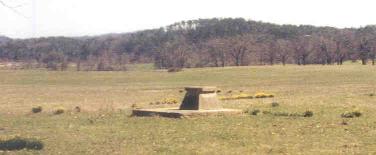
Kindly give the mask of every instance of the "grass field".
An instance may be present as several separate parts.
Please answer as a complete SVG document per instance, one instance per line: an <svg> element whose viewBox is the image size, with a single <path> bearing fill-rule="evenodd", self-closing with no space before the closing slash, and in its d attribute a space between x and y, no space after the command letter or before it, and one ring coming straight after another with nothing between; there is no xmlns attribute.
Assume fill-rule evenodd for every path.
<svg viewBox="0 0 376 155"><path fill-rule="evenodd" d="M14 154L241 154L245 153L268 154L376 154L376 96L369 95L376 93L376 68L372 66L348 65L340 66L271 66L186 69L182 72L170 73L163 71L151 70L144 66L125 72L58 72L14 70L0 70L0 138L7 138L16 136L37 138L45 142L45 148L40 151L23 150L5 153ZM259 99L225 100L221 102L225 108L248 109L258 109L262 111L299 113L309 110L313 111L313 117L292 117L263 114L255 116L248 114L242 116L181 119L153 118L142 118L130 117L131 106L142 107L157 107L148 103L167 98L174 98L181 100L184 94L178 91L189 85L209 85L216 86L223 91L218 95L225 96L230 90L234 95L240 92L252 94L259 92L275 93L275 98ZM362 112L362 116L357 118L341 118L341 114L356 109ZM37 106L43 106L43 113L32 114L31 109ZM53 115L52 111L60 107L66 109L65 114ZM79 114L72 111L77 105L83 110ZM272 107L271 102L278 102L280 106Z"/></svg>

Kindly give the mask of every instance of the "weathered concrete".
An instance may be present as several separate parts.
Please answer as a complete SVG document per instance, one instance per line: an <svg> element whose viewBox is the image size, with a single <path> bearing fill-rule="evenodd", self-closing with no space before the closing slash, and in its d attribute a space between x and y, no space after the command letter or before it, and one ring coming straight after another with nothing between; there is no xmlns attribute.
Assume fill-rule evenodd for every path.
<svg viewBox="0 0 376 155"><path fill-rule="evenodd" d="M180 110L176 108L161 108L157 109L134 109L132 115L135 116L142 116L146 117L155 116L165 117L176 118L188 118L192 117L209 116L237 115L242 114L241 110L231 109L227 109L207 110Z"/></svg>
<svg viewBox="0 0 376 155"><path fill-rule="evenodd" d="M185 90L187 91L180 107L178 108L169 108L147 109L136 109L132 111L132 116L157 116L177 118L191 117L200 116L210 116L227 115L231 115L242 114L242 110L230 109L223 109L218 100L216 92L216 87L186 87Z"/></svg>
<svg viewBox="0 0 376 155"><path fill-rule="evenodd" d="M182 110L201 110L218 109L222 109L222 107L219 103L216 92L216 87L199 87L195 86L197 87L186 87L185 90L187 91L185 95L184 99L179 109Z"/></svg>

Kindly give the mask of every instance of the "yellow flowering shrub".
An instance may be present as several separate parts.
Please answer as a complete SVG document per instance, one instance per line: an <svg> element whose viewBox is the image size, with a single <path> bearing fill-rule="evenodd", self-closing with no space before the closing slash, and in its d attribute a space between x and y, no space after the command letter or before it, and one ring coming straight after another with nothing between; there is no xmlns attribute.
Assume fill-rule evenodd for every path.
<svg viewBox="0 0 376 155"><path fill-rule="evenodd" d="M259 92L255 94L254 97L257 98L271 98L275 96L272 94L270 94L262 92Z"/></svg>
<svg viewBox="0 0 376 155"><path fill-rule="evenodd" d="M165 104L177 104L178 102L178 100L173 98L166 98L160 101L152 102L151 101L150 105L154 105Z"/></svg>
<svg viewBox="0 0 376 155"><path fill-rule="evenodd" d="M225 96L219 98L222 100L229 100L244 99L252 99L253 97L253 96L249 94L241 93L241 94L229 96L225 97Z"/></svg>

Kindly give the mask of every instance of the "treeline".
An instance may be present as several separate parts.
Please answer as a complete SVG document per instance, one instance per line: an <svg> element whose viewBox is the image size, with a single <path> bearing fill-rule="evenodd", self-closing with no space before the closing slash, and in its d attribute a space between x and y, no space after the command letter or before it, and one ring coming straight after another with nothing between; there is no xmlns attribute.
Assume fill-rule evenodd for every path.
<svg viewBox="0 0 376 155"><path fill-rule="evenodd" d="M368 26L360 28L339 29L331 27L318 27L306 25L297 26L293 25L279 25L248 20L240 18L229 18L221 19L215 18L213 19L203 19L179 22L162 28L123 34L113 34L91 37L79 37L75 38L61 37L56 37L25 39L11 39L0 36L0 61L15 62L21 62L28 68L44 67L53 70L65 70L69 64L75 64L77 70L125 70L128 63L154 63L157 68L177 68L190 67L262 65L285 64L296 64L300 65L313 64L336 64L340 65L347 60L361 60L364 65L371 61L374 65L376 52L376 26Z"/></svg>

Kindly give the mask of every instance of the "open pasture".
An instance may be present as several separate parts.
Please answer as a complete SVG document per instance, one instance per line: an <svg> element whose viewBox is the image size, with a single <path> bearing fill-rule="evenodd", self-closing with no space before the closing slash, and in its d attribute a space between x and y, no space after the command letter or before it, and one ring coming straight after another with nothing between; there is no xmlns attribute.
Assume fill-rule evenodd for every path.
<svg viewBox="0 0 376 155"><path fill-rule="evenodd" d="M273 153L290 154L347 154L351 153L361 154L376 153L376 73L376 67L347 64L342 66L323 66L319 65L297 66L293 65L283 66L233 67L215 68L185 69L181 72L171 73L164 71L141 68L122 72L77 72L73 71L55 72L36 70L0 70L0 139L16 136L38 138L44 142L45 148L40 151L26 150L7 152L11 154L132 154L239 154L247 152L261 154ZM181 91L185 86L200 85L216 86L221 90L218 96L228 96L232 94L264 92L274 94L274 98L261 98L230 100L222 100L221 104L226 108L261 111L259 115L244 114L243 116L182 119L129 117L132 108L142 107L146 108L178 105L158 105L150 103L173 98L180 102L184 95ZM274 113L302 113L308 110L313 111L313 117L299 117L262 114L262 110ZM342 118L340 114L354 110L362 112L361 117L351 118ZM59 108L65 108L65 113L54 116L53 111ZM43 108L42 112L34 114L30 111L39 105ZM80 107L80 112L75 112L75 107ZM272 102L277 102L279 106L272 106Z"/></svg>

